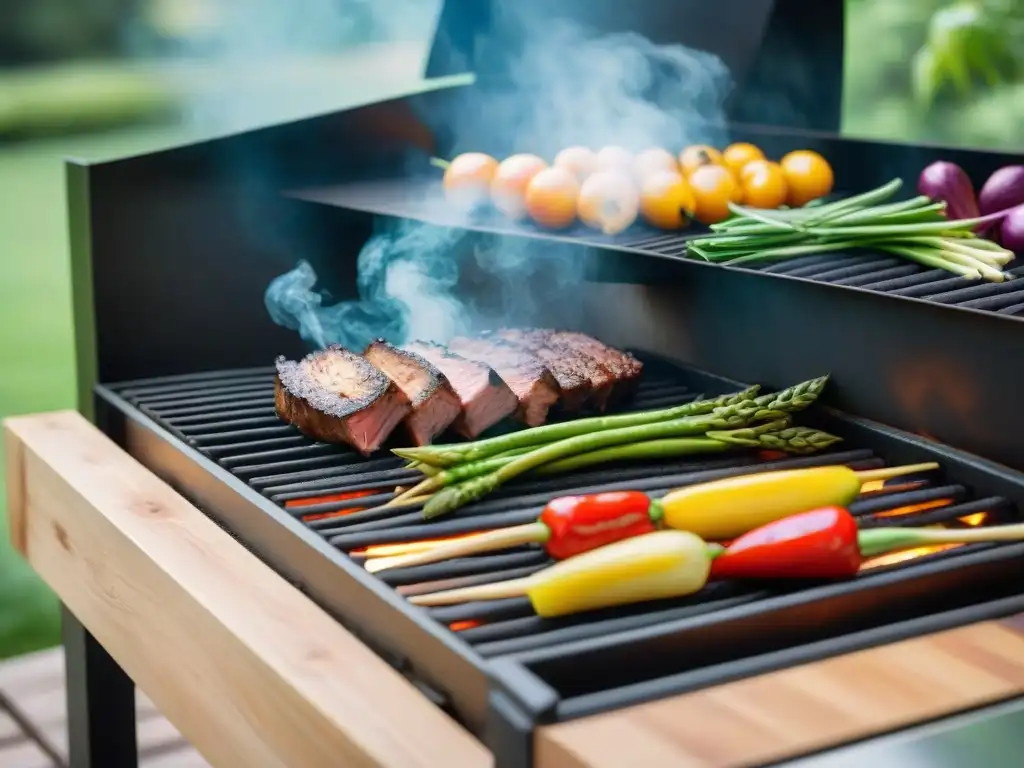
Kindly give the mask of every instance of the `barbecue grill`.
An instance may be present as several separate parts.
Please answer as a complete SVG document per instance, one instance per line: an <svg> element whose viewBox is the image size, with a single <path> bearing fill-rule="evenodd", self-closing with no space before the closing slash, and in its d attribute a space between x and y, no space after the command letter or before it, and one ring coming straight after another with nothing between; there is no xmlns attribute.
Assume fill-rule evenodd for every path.
<svg viewBox="0 0 1024 768"><path fill-rule="evenodd" d="M247 547L309 595L487 743L503 766L530 765L534 726L586 716L813 659L1023 609L1024 544L957 546L878 560L851 582L799 586L717 583L693 597L551 620L534 616L525 598L415 609L403 598L423 591L528 575L549 563L541 549L530 547L370 575L360 565L367 554L534 520L546 500L565 493L629 488L659 496L671 488L749 472L843 462L857 469L935 460L942 464L939 476L902 478L864 496L851 508L863 525L988 525L1020 519L1024 496L1024 453L1014 435L1024 432L1024 415L1014 408L1020 363L1007 354L1024 318L1024 288L1011 283L979 285L872 254L833 254L757 269L717 267L685 259L686 237L635 230L613 239L575 230L555 236L483 216L468 220L434 204L428 158L450 154L457 141L445 115L503 82L504 49L484 60L472 38L491 23L486 4L448 3L427 74L477 69L476 83L109 163L68 165L81 407L129 452L192 500ZM810 457L737 456L617 466L550 479L524 479L435 523L423 524L417 508L379 509L417 475L386 452L365 459L344 448L314 443L274 415L272 359L306 351L298 335L270 322L262 298L269 281L305 258L335 299L355 295L356 254L386 219L457 233L451 257L512 242L527 255L554 250L586 270L575 323L604 341L632 349L647 362L641 388L625 408L646 409L736 390L748 381L775 387L831 371L835 396L809 414L810 422L845 439L838 448ZM780 2L761 4L758 32L743 51L730 50L730 34L707 44L747 77L729 107L730 125L711 127L772 152L816 148L830 158L843 187L860 191L898 175L908 178L938 156L955 161L980 176L1016 158L992 153L837 138L842 4ZM634 29L659 40L688 40L682 21L639 4L636 18L589 3L587 17L599 29ZM751 50L770 51L782 45L817 77L801 92L799 77L769 83ZM813 118L800 125L753 125L757 110L784 98ZM521 320L539 326L557 323L565 306L548 306ZM823 25L815 35L798 34L803 24ZM488 288L463 281L462 296ZM476 137L491 152L500 137Z"/></svg>

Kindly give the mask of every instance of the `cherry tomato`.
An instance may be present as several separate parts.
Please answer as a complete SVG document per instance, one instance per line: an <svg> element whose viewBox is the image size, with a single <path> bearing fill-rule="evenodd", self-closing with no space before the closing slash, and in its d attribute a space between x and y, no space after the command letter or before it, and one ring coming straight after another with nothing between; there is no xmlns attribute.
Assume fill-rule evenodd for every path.
<svg viewBox="0 0 1024 768"><path fill-rule="evenodd" d="M530 218L540 226L551 229L563 229L569 227L576 219L580 186L574 174L562 167L551 167L538 172L530 181L525 190L525 207Z"/></svg>
<svg viewBox="0 0 1024 768"><path fill-rule="evenodd" d="M547 166L546 162L538 156L530 154L517 154L509 157L500 163L495 172L490 185L491 199L496 208L510 218L517 219L524 217L526 213L525 198L525 190L532 178Z"/></svg>
<svg viewBox="0 0 1024 768"><path fill-rule="evenodd" d="M808 150L799 150L787 154L780 162L785 175L788 188L788 205L795 207L802 206L813 200L823 197L831 192L834 184L833 170L825 159L818 153Z"/></svg>
<svg viewBox="0 0 1024 768"><path fill-rule="evenodd" d="M695 218L705 224L713 224L725 220L731 213L728 207L729 202L738 203L742 201L742 191L738 181L726 167L717 165L706 165L696 169L690 176L688 181L695 197Z"/></svg>
<svg viewBox="0 0 1024 768"><path fill-rule="evenodd" d="M688 147L681 152L679 158L679 164L685 176L687 177L699 168L709 164L718 165L722 164L722 155L715 149L707 145L694 145Z"/></svg>
<svg viewBox="0 0 1024 768"><path fill-rule="evenodd" d="M739 178L744 167L752 161L765 159L765 155L761 149L752 144L744 142L739 142L731 145L725 149L722 155L722 162L727 167Z"/></svg>
<svg viewBox="0 0 1024 768"><path fill-rule="evenodd" d="M778 163L765 160L756 160L746 164L741 171L740 182L743 192L743 198L746 205L756 208L769 209L776 209L787 202L788 187L783 169Z"/></svg>
<svg viewBox="0 0 1024 768"><path fill-rule="evenodd" d="M640 197L640 212L643 219L653 226L665 230L678 230L688 225L688 216L692 216L696 206L695 198L692 189L680 173L664 170L647 176L641 188Z"/></svg>
<svg viewBox="0 0 1024 768"><path fill-rule="evenodd" d="M445 170L442 183L447 199L461 206L472 207L487 199L491 182L498 167L498 161L492 157L482 153L470 152L459 155L453 159Z"/></svg>

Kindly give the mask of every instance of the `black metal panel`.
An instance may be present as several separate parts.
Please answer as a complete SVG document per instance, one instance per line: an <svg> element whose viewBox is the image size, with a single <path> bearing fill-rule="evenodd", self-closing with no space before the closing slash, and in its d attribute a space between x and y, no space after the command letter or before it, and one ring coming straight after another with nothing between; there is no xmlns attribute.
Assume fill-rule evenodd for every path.
<svg viewBox="0 0 1024 768"><path fill-rule="evenodd" d="M678 43L719 56L728 67L737 86L728 103L729 119L832 131L839 131L843 82L845 4L840 0L721 0L711 3L700 0L636 0L628 4L614 0L563 0L555 5L542 0L521 0L512 6L489 0L445 0L426 69L428 78L473 71L479 88L486 93L516 86L509 72L509 62L522 56L523 35L537 34L536 23L570 18L592 34L635 32L658 44Z"/></svg>

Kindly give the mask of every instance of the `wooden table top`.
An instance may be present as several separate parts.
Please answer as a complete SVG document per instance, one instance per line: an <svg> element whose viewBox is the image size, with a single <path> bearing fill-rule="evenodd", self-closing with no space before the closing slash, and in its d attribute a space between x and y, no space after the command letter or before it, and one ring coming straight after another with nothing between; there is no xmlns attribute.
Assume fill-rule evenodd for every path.
<svg viewBox="0 0 1024 768"><path fill-rule="evenodd" d="M204 514L73 411L14 418L4 423L11 534L16 548L165 715L213 766L442 766L476 768L495 764L491 752L345 629L225 533ZM618 711L537 729L535 736L536 768L752 765L799 755L1024 694L1024 634L1014 622L985 622L849 654Z"/></svg>

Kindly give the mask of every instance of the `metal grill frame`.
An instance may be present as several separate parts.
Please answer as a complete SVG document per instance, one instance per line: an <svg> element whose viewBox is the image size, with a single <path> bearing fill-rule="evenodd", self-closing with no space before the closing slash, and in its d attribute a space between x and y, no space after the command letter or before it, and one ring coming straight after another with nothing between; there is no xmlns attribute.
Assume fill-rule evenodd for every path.
<svg viewBox="0 0 1024 768"><path fill-rule="evenodd" d="M740 661L703 668L662 679L564 701L534 670L546 663L544 650L486 659L426 613L412 607L390 587L360 567L285 510L186 444L105 385L95 389L97 424L133 456L185 495L256 555L328 611L427 694L481 736L497 754L529 756L529 735L537 724L582 716L760 671L829 655L839 648L860 647L918 633L938 624L953 626L971 621L980 610L1001 611L1017 596L1006 597L991 604L918 617L887 627L875 627L824 641L749 656ZM781 601L795 617L821 609L823 598L839 605L879 588L917 595L929 585L972 570L979 579L994 580L1016 566L1024 570L1024 543L961 552L953 567L942 557L875 576L871 587L853 583L824 586L729 609L727 619L738 622L761 622ZM911 463L934 458L941 461L948 480L990 495L1004 496L1024 511L1024 477L1003 467L926 440L820 407L817 421L859 445L869 447L892 462ZM641 629L637 640L695 642L702 636L655 624ZM589 642L579 653L605 653L598 643ZM722 392L742 386L716 376ZM711 630L724 617L718 611L708 626ZM176 378L196 380L196 375L153 380L165 383ZM222 374L207 374L212 381Z"/></svg>

